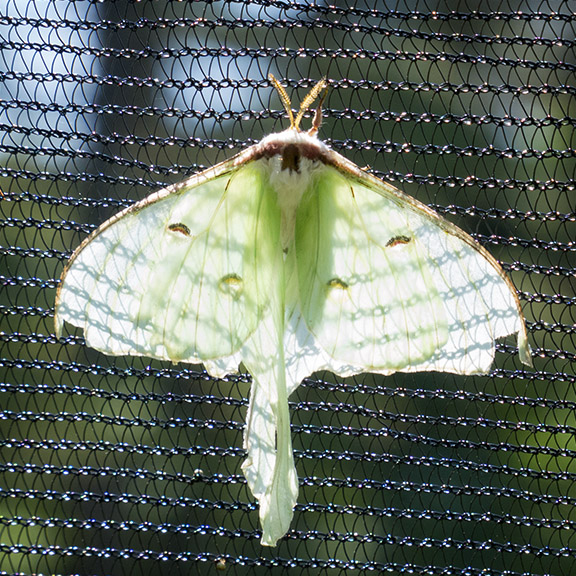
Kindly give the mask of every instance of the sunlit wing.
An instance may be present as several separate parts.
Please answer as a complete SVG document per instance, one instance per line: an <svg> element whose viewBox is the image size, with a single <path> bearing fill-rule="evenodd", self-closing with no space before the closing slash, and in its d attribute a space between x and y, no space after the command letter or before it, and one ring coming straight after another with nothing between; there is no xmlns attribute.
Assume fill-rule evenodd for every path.
<svg viewBox="0 0 576 576"><path fill-rule="evenodd" d="M434 370L468 374L488 372L494 358L495 339L525 330L516 296L497 262L465 233L413 202L407 203L390 187L373 179L358 180L330 165L321 170L300 204L295 237L300 302L303 320L319 345L333 361L327 368L344 375L367 371L384 373ZM528 356L527 349L521 349L524 358Z"/></svg>

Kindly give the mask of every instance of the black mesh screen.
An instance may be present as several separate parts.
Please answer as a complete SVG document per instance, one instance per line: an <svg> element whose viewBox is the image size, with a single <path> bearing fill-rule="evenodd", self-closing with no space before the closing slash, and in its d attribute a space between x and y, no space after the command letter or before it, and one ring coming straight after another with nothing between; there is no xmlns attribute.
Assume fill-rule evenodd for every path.
<svg viewBox="0 0 576 576"><path fill-rule="evenodd" d="M576 14L571 1L475 2L392 1L316 3L251 0L247 2L7 1L0 2L0 324L0 574L183 574L278 574L573 575L576 553L575 332L575 232ZM272 71L296 102L324 75L330 85L320 137L357 164L415 196L467 230L502 263L520 293L534 354L534 369L525 369L518 361L515 337L500 342L490 376L466 377L437 373L339 379L326 372L313 375L289 399L300 494L291 530L276 548L261 547L257 507L242 477L242 436L250 383L248 374L213 380L198 366L174 365L143 358L107 357L85 346L80 330L55 338L53 320L55 291L66 259L90 231L122 207L229 156L271 132L288 127L284 111L266 76Z"/></svg>

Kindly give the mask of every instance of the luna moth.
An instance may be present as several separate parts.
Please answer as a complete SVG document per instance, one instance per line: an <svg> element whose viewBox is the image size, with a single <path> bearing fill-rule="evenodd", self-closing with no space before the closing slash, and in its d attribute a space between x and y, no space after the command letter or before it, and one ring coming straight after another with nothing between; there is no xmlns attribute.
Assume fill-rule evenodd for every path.
<svg viewBox="0 0 576 576"><path fill-rule="evenodd" d="M258 501L263 545L273 546L288 530L299 490L291 443L288 397L310 374L324 369L343 377L369 372L387 375L397 372L442 371L460 374L487 374L495 356L495 339L517 333L520 361L531 364L525 324L515 288L496 260L467 234L423 204L356 166L318 139L322 101L307 132L298 127L307 110L326 88L321 80L305 98L295 116L285 89L271 76L291 122L288 130L270 135L226 161L145 198L106 221L75 250L63 272L56 299L55 324L58 336L65 321L84 330L86 344L107 354L145 356L174 362L203 363L208 373L218 378L245 368L253 377L243 443L248 455L242 467L250 490Z"/></svg>

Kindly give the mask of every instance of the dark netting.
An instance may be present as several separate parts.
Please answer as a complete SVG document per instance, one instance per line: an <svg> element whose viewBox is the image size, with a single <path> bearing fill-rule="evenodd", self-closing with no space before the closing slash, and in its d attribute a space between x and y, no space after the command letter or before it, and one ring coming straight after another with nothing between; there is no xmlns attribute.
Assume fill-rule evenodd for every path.
<svg viewBox="0 0 576 576"><path fill-rule="evenodd" d="M280 574L573 575L576 553L575 332L575 231L576 15L571 1L452 3L415 0L298 3L259 0L223 2L42 1L4 0L0 5L1 299L0 574L216 574ZM521 366L514 336L500 342L490 376L466 377L437 373L339 378L324 372L307 379L289 400L300 493L291 530L276 548L261 547L257 505L242 476L242 439L251 377L210 378L201 367L103 355L85 346L81 331L70 328L57 340L53 324L55 291L66 260L88 233L122 207L221 160L288 124L283 109L266 76L276 74L296 102L324 75L330 85L320 137L351 160L431 206L474 235L504 266L520 294L534 354L534 369Z"/></svg>

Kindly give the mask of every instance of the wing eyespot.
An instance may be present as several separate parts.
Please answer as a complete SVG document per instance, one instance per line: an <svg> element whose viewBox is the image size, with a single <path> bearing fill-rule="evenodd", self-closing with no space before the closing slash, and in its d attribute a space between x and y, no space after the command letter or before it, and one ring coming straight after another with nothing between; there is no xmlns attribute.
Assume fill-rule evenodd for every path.
<svg viewBox="0 0 576 576"><path fill-rule="evenodd" d="M222 293L227 295L236 300L239 298L243 290L243 279L238 275L233 273L222 277L219 281L218 288Z"/></svg>
<svg viewBox="0 0 576 576"><path fill-rule="evenodd" d="M168 225L168 230L175 233L179 234L183 236L190 237L191 235L190 229L184 224L182 223L173 223Z"/></svg>
<svg viewBox="0 0 576 576"><path fill-rule="evenodd" d="M346 282L339 278L333 278L327 282L327 286L331 289L346 290L348 290L349 286Z"/></svg>
<svg viewBox="0 0 576 576"><path fill-rule="evenodd" d="M388 240L388 241L385 245L385 247L394 247L400 245L404 245L410 243L412 240L412 238L408 236L403 235L399 235L394 237Z"/></svg>

